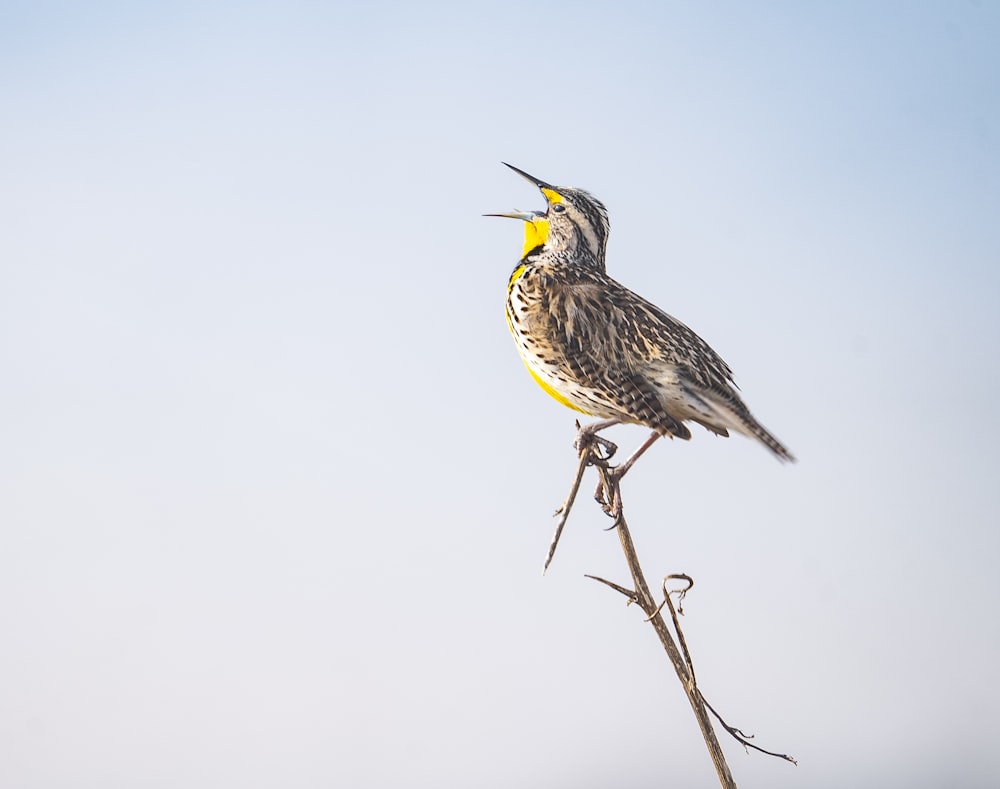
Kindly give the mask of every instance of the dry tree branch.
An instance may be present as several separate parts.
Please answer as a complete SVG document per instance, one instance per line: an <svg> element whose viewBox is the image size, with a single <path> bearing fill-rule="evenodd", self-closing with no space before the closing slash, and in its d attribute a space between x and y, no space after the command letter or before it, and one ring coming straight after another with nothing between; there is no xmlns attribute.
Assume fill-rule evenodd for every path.
<svg viewBox="0 0 1000 789"><path fill-rule="evenodd" d="M606 585L624 595L630 604L635 603L640 606L653 626L687 696L701 731L722 787L730 789L736 785L711 723L710 711L730 735L746 747L796 763L790 756L770 752L748 742L747 735L726 723L705 699L696 683L693 664L678 618L679 603L693 584L693 579L683 574L668 575L663 581L664 601L658 605L649 590L623 512L620 486L621 480L637 459L660 436L654 433L622 466L612 467L608 462L618 448L594 433L601 425L581 428L577 422L578 433L575 445L579 454L579 464L568 496L556 514L560 517L545 563L546 570L551 562L558 542L580 487L584 472L588 466L596 467L600 482L595 496L605 512L613 519L635 587L630 589L596 576L585 576ZM664 606L670 611L676 642L661 612ZM687 584L683 589L669 591L667 582L680 579ZM670 599L671 594L678 594L678 610Z"/></svg>

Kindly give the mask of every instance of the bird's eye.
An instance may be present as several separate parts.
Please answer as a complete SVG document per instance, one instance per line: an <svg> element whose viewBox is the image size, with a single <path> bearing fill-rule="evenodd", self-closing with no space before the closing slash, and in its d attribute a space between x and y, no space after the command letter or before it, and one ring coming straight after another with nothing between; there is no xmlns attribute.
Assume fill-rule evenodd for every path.
<svg viewBox="0 0 1000 789"><path fill-rule="evenodd" d="M557 213L561 213L565 211L565 206L559 203L552 205L552 210Z"/></svg>

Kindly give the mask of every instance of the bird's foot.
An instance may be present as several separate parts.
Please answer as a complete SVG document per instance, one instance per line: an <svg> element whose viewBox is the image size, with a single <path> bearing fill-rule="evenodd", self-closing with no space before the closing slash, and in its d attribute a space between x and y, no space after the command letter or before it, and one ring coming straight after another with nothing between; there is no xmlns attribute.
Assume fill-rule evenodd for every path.
<svg viewBox="0 0 1000 789"><path fill-rule="evenodd" d="M619 424L619 420L609 419L582 426L577 422L576 424L578 431L574 446L580 456L590 452L591 458L591 464L604 465L614 456L618 449L617 445L609 440L597 435L598 432L608 427Z"/></svg>

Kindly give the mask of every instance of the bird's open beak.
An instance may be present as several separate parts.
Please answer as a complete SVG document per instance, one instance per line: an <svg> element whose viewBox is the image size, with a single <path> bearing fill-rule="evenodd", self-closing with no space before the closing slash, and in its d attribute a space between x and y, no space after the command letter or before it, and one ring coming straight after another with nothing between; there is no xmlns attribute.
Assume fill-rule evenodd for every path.
<svg viewBox="0 0 1000 789"><path fill-rule="evenodd" d="M506 166L526 179L535 185L540 189L553 189L552 185L537 178L516 167L505 162L501 162Z"/></svg>
<svg viewBox="0 0 1000 789"><path fill-rule="evenodd" d="M502 213L485 214L484 216L493 216L520 219L526 222L525 229L525 243L523 249L522 257L527 256L529 252L545 244L549 233L549 223L547 211L514 211ZM561 196L548 184L505 162L504 164L538 187L542 192L549 204L562 200Z"/></svg>

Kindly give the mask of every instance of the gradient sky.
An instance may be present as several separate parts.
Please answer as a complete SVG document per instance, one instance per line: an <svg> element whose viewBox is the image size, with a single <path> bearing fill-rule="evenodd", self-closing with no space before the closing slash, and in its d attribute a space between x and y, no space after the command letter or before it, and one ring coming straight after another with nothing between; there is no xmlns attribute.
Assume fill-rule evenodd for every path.
<svg viewBox="0 0 1000 789"><path fill-rule="evenodd" d="M703 692L730 722L800 760L797 768L724 741L741 787L994 787L1000 766L993 725L1000 702L998 594L1000 311L1000 6L983 2L779 3L0 3L0 742L0 785L12 787L592 787L715 786L714 774L685 698L642 613L582 575L628 576L607 518L583 495L548 575L540 575L556 508L571 481L574 414L545 397L521 367L501 314L506 281L521 249L522 227L481 213L543 207L539 193L500 164L504 159L552 183L590 188L611 210L610 273L701 333L731 364L750 408L800 459L784 467L753 442L696 431L692 442L660 442L626 480L625 507L648 577L684 571L696 578L684 621ZM646 437L638 427L610 433L627 450Z"/></svg>

